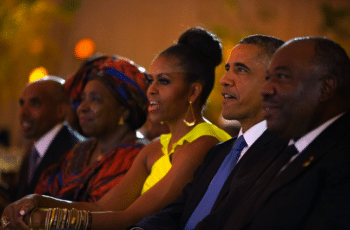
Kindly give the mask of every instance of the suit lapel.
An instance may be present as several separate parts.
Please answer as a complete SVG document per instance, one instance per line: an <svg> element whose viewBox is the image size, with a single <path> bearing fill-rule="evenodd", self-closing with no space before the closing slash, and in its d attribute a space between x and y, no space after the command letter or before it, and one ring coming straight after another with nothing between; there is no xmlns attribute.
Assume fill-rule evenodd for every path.
<svg viewBox="0 0 350 230"><path fill-rule="evenodd" d="M205 168L205 172L209 172L210 173L210 177L208 174L202 174L206 177L204 178L207 182L207 186L206 189L201 189L202 194L201 195L199 201L201 200L210 184L213 178L217 172L225 158L230 152L237 138L238 137L235 137L228 141L229 142L231 143L223 143L223 147L220 149L215 151L216 154L211 156L213 158L210 160L210 164L212 167L209 171L206 166ZM225 183L223 187L224 189L225 185ZM219 154L220 156L217 155ZM220 195L219 193L219 195L218 198ZM198 205L197 203L196 206Z"/></svg>
<svg viewBox="0 0 350 230"><path fill-rule="evenodd" d="M186 202L186 207L184 208L182 220L180 226L184 227L190 217L196 208L206 192L209 185L210 185L211 181L220 167L222 162L230 151L234 143L237 138L233 136L233 138L225 142L219 144L211 149L206 155L202 165L196 170L194 174L194 178L191 186L193 190L189 195L188 200L191 200L191 202ZM183 189L186 190L187 186Z"/></svg>
<svg viewBox="0 0 350 230"><path fill-rule="evenodd" d="M222 229L223 225L234 207L239 203L249 190L253 186L263 173L270 165L278 155L279 153L288 143L287 141L283 141L279 139L273 134L267 131L265 131L249 149L241 159L232 172L227 180L216 201L210 214L197 225L196 229Z"/></svg>
<svg viewBox="0 0 350 230"><path fill-rule="evenodd" d="M346 113L321 133L304 151L281 172L275 177L264 191L262 191L260 196L259 201L254 204L257 213L263 206L266 201L277 191L282 188L296 178L314 166L320 158L327 154L331 154L334 149L338 146L345 136L349 135L348 129L350 121L349 113ZM330 137L334 141L330 141ZM256 216L253 214L249 216Z"/></svg>
<svg viewBox="0 0 350 230"><path fill-rule="evenodd" d="M270 143L274 141L277 137L266 130L254 143L248 150L241 159L235 167L228 178L223 187L213 207L213 211L222 202L226 202L226 198L230 191L234 191L236 196L236 194L244 192L247 189L251 187L264 171L278 155L279 151L288 143L286 142L276 141L277 143L271 146Z"/></svg>
<svg viewBox="0 0 350 230"><path fill-rule="evenodd" d="M49 146L43 158L36 169L34 173L33 178L29 184L29 188L34 190L34 189L40 178L42 171L47 168L54 163L57 163L61 157L63 155L68 152L68 150L72 148L78 141L73 142L75 137L74 137L65 124L57 134L50 145Z"/></svg>

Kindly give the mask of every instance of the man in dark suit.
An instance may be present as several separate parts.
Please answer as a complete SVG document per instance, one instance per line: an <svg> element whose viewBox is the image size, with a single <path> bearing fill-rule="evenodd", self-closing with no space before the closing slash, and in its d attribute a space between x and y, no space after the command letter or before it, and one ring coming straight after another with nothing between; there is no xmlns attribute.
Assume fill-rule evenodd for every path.
<svg viewBox="0 0 350 230"><path fill-rule="evenodd" d="M193 182L185 187L181 196L172 204L168 206L160 212L154 215L147 217L139 223L135 229L193 229L199 221L211 212L220 209L221 205L225 203L226 197L231 188L231 181L235 180L231 171L237 161L239 165L243 165L242 169L246 171L247 166L250 170L252 166L256 167L256 172L264 170L277 155L278 151L268 151L268 157L264 150L272 145L275 146L284 147L287 142L282 142L276 138L276 136L266 131L266 123L263 118L262 99L260 92L261 87L265 80L266 72L269 62L275 50L283 44L283 41L272 37L260 35L255 35L242 39L239 43L232 51L231 55L225 67L227 72L221 79L221 84L223 87L222 94L224 98L222 103L223 107L222 115L226 119L240 121L241 129L238 138L234 138L215 147L206 155L204 162L195 173ZM228 160L237 147L236 144L244 137L247 146L237 155ZM230 169L226 173L222 173L225 165L229 165ZM241 193L251 185L247 185L245 188L241 187ZM232 172L237 171L235 166Z"/></svg>
<svg viewBox="0 0 350 230"><path fill-rule="evenodd" d="M262 175L260 179L248 193L240 197L240 202L233 207L226 223L224 229L344 229L350 229L350 113L350 61L345 51L337 43L325 38L306 37L293 39L280 48L275 54L268 71L267 81L264 85L262 92L264 103L263 102L268 129L284 138L290 140L290 146L271 165Z"/></svg>
<svg viewBox="0 0 350 230"><path fill-rule="evenodd" d="M33 192L43 170L55 163L76 144L84 138L70 129L70 127L64 122L66 117L69 106L69 100L63 89L64 80L53 76L49 76L29 84L23 90L19 101L20 107L20 122L24 137L33 143L23 161L20 172L16 200Z"/></svg>

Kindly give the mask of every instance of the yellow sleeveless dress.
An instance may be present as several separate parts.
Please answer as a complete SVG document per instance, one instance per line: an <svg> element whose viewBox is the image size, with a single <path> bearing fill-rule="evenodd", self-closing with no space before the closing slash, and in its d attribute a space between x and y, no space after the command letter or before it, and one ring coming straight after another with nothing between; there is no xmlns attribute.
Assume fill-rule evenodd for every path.
<svg viewBox="0 0 350 230"><path fill-rule="evenodd" d="M152 166L150 175L147 178L143 186L141 194L145 192L153 186L165 176L168 172L171 169L172 165L170 161L170 156L175 150L177 146L180 146L186 141L190 143L202 136L212 136L216 138L220 142L226 141L232 137L223 130L214 125L209 123L204 122L197 125L177 142L173 145L171 150L168 154L168 148L171 138L171 134L164 134L160 136L160 142L162 145L162 151L164 155L157 160Z"/></svg>

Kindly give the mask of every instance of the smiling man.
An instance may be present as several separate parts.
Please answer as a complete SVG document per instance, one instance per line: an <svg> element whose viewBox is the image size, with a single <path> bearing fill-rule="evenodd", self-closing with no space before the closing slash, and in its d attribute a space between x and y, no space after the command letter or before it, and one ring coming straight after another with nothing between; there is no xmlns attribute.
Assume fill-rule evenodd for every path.
<svg viewBox="0 0 350 230"><path fill-rule="evenodd" d="M260 178L259 182L242 197L241 202L234 207L224 229L350 229L350 113L350 61L345 51L337 44L329 39L317 37L304 37L294 39L288 42L275 53L268 70L268 75L262 91L265 114L268 130L288 140L290 145L271 165Z"/></svg>
<svg viewBox="0 0 350 230"><path fill-rule="evenodd" d="M231 190L231 184L236 184L235 180L245 180L244 176L253 166L256 173L250 180L254 184L254 179L263 171L278 152L270 152L265 154L264 149L268 146L282 142L266 130L266 124L262 107L262 98L260 94L261 87L265 81L266 71L270 60L275 50L283 44L282 40L272 37L260 35L254 35L242 39L232 51L231 55L225 66L227 72L221 79L223 102L223 118L233 120L238 120L242 127L238 136L216 146L208 152L203 163L195 172L193 182L185 187L181 196L172 204L159 213L148 217L139 223L135 229L194 229L197 225L199 229L203 227L211 229L224 221L206 221L205 217L211 213L220 211L226 202L226 194ZM242 194L250 185L242 187L239 182L236 189ZM238 172L239 177L233 177L237 161L240 166ZM226 218L225 211L219 218Z"/></svg>
<svg viewBox="0 0 350 230"><path fill-rule="evenodd" d="M69 105L69 100L63 89L64 80L57 77L49 76L39 80L28 84L23 90L19 100L20 110L19 114L21 127L24 137L28 140L33 142L29 154L24 159L21 168L17 192L17 199L33 192L43 170L55 163L77 143L83 140L81 136L73 132L68 125L64 123Z"/></svg>

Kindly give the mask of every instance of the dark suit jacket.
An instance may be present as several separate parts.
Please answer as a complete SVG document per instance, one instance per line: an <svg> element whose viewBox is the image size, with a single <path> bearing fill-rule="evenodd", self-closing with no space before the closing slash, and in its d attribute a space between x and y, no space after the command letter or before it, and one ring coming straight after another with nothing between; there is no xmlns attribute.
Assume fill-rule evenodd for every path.
<svg viewBox="0 0 350 230"><path fill-rule="evenodd" d="M53 164L58 162L60 158L64 155L70 150L79 142L85 140L82 136L73 131L68 125L64 125L61 129L57 134L48 148L43 158L37 167L33 175L33 177L30 183L27 183L28 179L29 158L28 154L24 159L20 171L17 193L16 200L21 198L26 195L33 193L36 186L40 177L42 172L47 168Z"/></svg>
<svg viewBox="0 0 350 230"><path fill-rule="evenodd" d="M147 230L156 229L183 229L189 218L204 195L212 179L221 165L222 162L230 151L236 138L230 140L219 144L210 150L207 154L202 165L195 171L193 182L189 184L185 187L181 196L176 201L165 208L160 212L145 218L139 223L137 225ZM278 155L278 151L274 152L273 151L267 152L264 150L272 146L278 146L283 143L283 147L288 143L282 142L274 135L266 131L256 141L249 149L235 167L224 185L213 207L212 212L219 211L225 202L226 197L230 190L232 189L236 179L234 175L238 174L244 178L245 174L253 170L257 170L255 175L259 175L258 171L263 170L267 167L274 158ZM249 185L245 185L248 187L239 186L244 185L237 180L237 187L243 188L240 192L244 193L245 189L249 188Z"/></svg>
<svg viewBox="0 0 350 230"><path fill-rule="evenodd" d="M291 163L279 174L272 179L264 189L255 186L244 196L240 200L238 204L234 206L223 229L319 229L350 229L350 113L348 112L337 120L325 130Z"/></svg>

